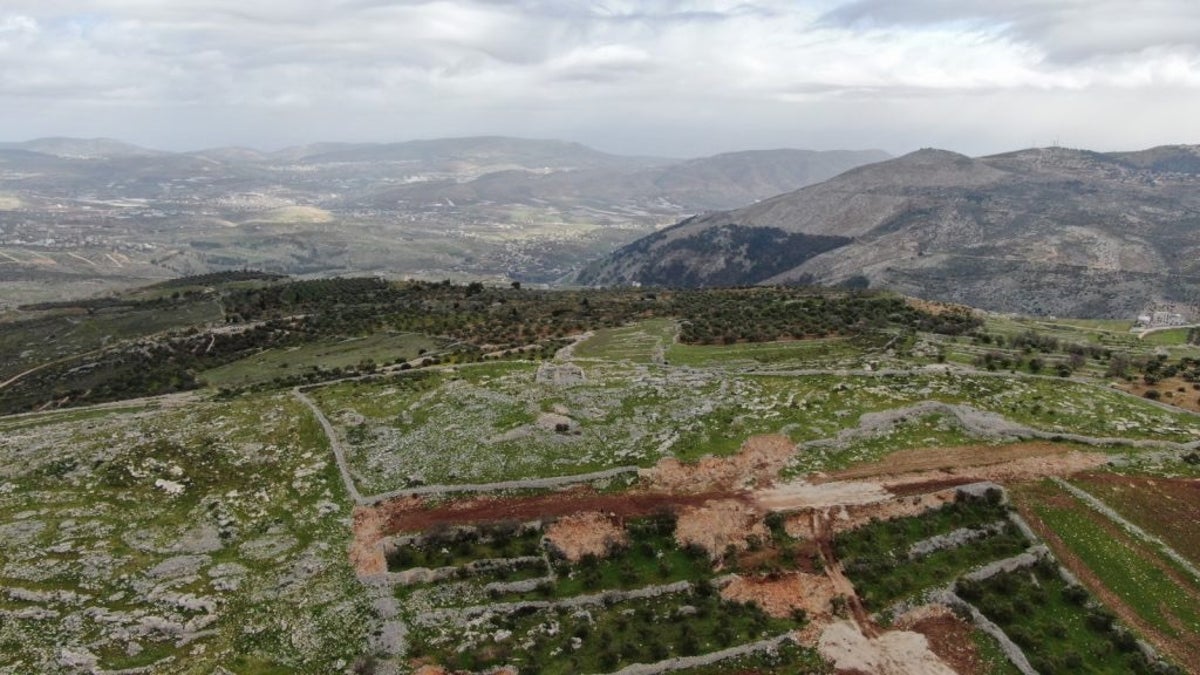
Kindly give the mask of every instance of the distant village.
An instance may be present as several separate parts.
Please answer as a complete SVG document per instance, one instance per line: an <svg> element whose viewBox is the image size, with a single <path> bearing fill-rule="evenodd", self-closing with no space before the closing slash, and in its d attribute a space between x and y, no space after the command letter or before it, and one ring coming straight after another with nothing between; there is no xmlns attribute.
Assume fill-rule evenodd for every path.
<svg viewBox="0 0 1200 675"><path fill-rule="evenodd" d="M1150 311L1139 315L1136 319L1133 330L1141 330L1145 329L1175 327L1187 325L1188 321L1183 314L1177 312L1161 311Z"/></svg>

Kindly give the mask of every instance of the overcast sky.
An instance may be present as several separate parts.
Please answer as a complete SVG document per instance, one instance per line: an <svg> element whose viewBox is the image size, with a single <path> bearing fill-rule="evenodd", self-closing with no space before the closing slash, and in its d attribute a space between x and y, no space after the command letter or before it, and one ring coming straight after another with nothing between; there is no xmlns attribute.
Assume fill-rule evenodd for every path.
<svg viewBox="0 0 1200 675"><path fill-rule="evenodd" d="M756 147L879 148L898 153L932 145L975 155L1051 143L1102 150L1131 149L1169 143L1200 143L1200 0L905 0L807 1L663 0L659 2L538 0L0 0L0 140L21 140L45 135L108 136L169 150L240 144L266 149L319 140L380 141L487 134L564 138L616 152L685 156Z"/></svg>

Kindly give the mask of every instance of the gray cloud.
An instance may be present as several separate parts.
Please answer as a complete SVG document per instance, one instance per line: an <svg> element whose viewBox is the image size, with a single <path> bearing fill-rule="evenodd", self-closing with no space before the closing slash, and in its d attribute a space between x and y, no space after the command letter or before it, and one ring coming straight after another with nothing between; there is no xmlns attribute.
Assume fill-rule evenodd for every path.
<svg viewBox="0 0 1200 675"><path fill-rule="evenodd" d="M1072 132L1096 147L1128 147L1149 142L1195 142L1192 121L1152 106L1194 106L1200 99L1200 6L1190 0L1006 0L855 0L851 1L627 0L187 0L6 0L0 10L0 121L12 139L45 134L108 135L169 147L238 143L265 146L321 139L374 140L482 133L565 136L613 149L692 155L744 146L881 147L895 151L938 143L974 153L1049 141ZM1154 127L1127 124L1130 115Z"/></svg>
<svg viewBox="0 0 1200 675"><path fill-rule="evenodd" d="M1013 39L1034 45L1052 58L1068 61L1167 47L1200 47L1200 3L1189 0L1036 0L911 0L900 2L891 0L857 0L831 10L822 17L822 24L852 28L881 26L911 28L959 24L983 31L999 31Z"/></svg>

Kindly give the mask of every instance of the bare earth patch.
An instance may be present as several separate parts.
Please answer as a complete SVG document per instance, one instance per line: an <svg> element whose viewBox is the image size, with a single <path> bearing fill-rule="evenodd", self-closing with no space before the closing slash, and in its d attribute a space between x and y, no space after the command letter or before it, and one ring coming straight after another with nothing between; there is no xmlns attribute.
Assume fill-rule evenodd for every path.
<svg viewBox="0 0 1200 675"><path fill-rule="evenodd" d="M841 506L869 504L889 500L893 495L877 483L861 481L846 481L816 484L805 481L797 481L769 489L759 491L755 494L758 505L762 508L775 511L805 509L822 509Z"/></svg>
<svg viewBox="0 0 1200 675"><path fill-rule="evenodd" d="M904 631L888 631L875 638L868 638L852 621L840 621L827 626L819 638L818 648L821 654L832 662L838 670L866 673L874 675L956 675L954 671L931 650L925 636L916 632Z"/></svg>
<svg viewBox="0 0 1200 675"><path fill-rule="evenodd" d="M549 544L569 561L576 563L588 555L604 558L617 547L627 546L629 542L628 534L612 516L596 512L589 512L564 516L547 527L545 531L545 537Z"/></svg>
<svg viewBox="0 0 1200 675"><path fill-rule="evenodd" d="M1157 400L1170 405L1195 412L1200 412L1200 391L1193 388L1192 384L1180 377L1163 378L1152 385L1146 384L1142 379L1136 379L1132 382L1121 382L1117 388L1138 396L1144 396L1149 391L1153 390L1159 392L1160 396Z"/></svg>
<svg viewBox="0 0 1200 675"><path fill-rule="evenodd" d="M1103 453L1083 452L1066 446L1041 442L996 446L977 445L907 450L894 453L881 461L862 465L815 479L833 482L868 478L894 493L912 494L930 487L937 488L982 481L1029 481L1051 476L1065 476L1107 465L1109 457Z"/></svg>
<svg viewBox="0 0 1200 675"><path fill-rule="evenodd" d="M887 520L918 516L955 500L956 494L952 488L929 493L909 496L898 496L888 500L864 505L852 505L829 509L829 516L825 525L830 535L855 529L865 525L874 520ZM808 539L817 537L816 525L810 512L803 512L789 516L785 522L785 530L792 536Z"/></svg>
<svg viewBox="0 0 1200 675"><path fill-rule="evenodd" d="M1109 504L1127 518L1165 540L1168 544L1195 563L1200 563L1200 539L1195 532L1196 524L1200 522L1200 480L1121 475L1101 472L1080 475L1075 478L1083 488Z"/></svg>
<svg viewBox="0 0 1200 675"><path fill-rule="evenodd" d="M756 538L763 541L769 540L770 534L757 512L741 502L732 500L719 500L702 505L683 508L678 516L675 534L676 541L682 547L693 545L703 548L713 560L718 558L731 548L740 552L749 548L749 538Z"/></svg>
<svg viewBox="0 0 1200 675"><path fill-rule="evenodd" d="M787 618L792 616L794 610L801 609L812 619L831 616L831 600L838 592L831 580L826 575L815 575L791 571L774 578L736 577L721 591L722 598L733 602L754 603L770 616L778 618Z"/></svg>
<svg viewBox="0 0 1200 675"><path fill-rule="evenodd" d="M930 301L912 297L907 297L905 300L906 304L920 311L936 316L957 313L978 314L979 310L963 305L937 301Z"/></svg>
<svg viewBox="0 0 1200 675"><path fill-rule="evenodd" d="M507 521L545 520L589 512L605 513L618 519L624 519L648 516L664 510L676 511L691 506L700 506L712 500L744 500L746 496L729 492L681 495L635 492L620 494L599 494L589 488L578 487L545 494L523 497L478 496L462 498L430 507L428 498L416 496L395 498L374 505L355 507L353 519L353 539L347 553L360 578L386 573L386 558L379 544L384 538L402 533L419 533L440 525L474 525Z"/></svg>
<svg viewBox="0 0 1200 675"><path fill-rule="evenodd" d="M972 636L974 628L958 617L948 608L942 605L927 605L917 608L903 615L896 620L895 627L904 630L909 630L925 635L931 650L955 671L961 675L970 675L986 672L986 665Z"/></svg>
<svg viewBox="0 0 1200 675"><path fill-rule="evenodd" d="M759 435L747 440L736 455L728 457L706 457L694 464L686 464L674 458L663 458L652 468L644 471L643 475L651 489L679 493L691 493L722 489L733 490L770 485L795 452L795 444L783 435Z"/></svg>
<svg viewBox="0 0 1200 675"><path fill-rule="evenodd" d="M1078 466L1086 468L1107 462L1107 456L1100 453L1084 453L1067 446L1045 442L1030 442L996 446L988 445L970 445L949 447L909 449L892 453L880 461L861 465L835 472L820 480L843 480L914 474L927 478L930 472L937 472L941 477L952 476L988 477L1002 474L1021 479L1023 471L1029 473L1029 478L1039 478L1046 475L1055 475L1062 471L1076 471Z"/></svg>
<svg viewBox="0 0 1200 675"><path fill-rule="evenodd" d="M387 566L385 554L379 544L384 535L386 519L384 510L371 507L355 507L353 514L352 530L353 534L348 553L351 563L360 578L383 574L387 572ZM412 500L395 500L408 502Z"/></svg>

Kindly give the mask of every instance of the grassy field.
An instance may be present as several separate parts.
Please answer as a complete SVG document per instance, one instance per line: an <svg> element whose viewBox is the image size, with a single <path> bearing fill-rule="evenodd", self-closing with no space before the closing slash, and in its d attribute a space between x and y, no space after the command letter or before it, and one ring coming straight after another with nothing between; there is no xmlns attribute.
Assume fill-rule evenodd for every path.
<svg viewBox="0 0 1200 675"><path fill-rule="evenodd" d="M590 338L580 343L575 349L575 355L580 358L589 358L647 363L651 362L659 355L665 352L674 341L677 330L676 321L667 319L654 319L623 327L599 330Z"/></svg>
<svg viewBox="0 0 1200 675"><path fill-rule="evenodd" d="M1193 648L1200 634L1200 582L1154 550L1152 546L1134 539L1121 528L1053 484L1042 483L1026 487L1016 492L1023 508L1033 513L1057 538L1057 543L1089 571L1083 580L1096 591L1111 593L1133 612L1144 626L1177 648L1172 650L1177 656Z"/></svg>
<svg viewBox="0 0 1200 675"><path fill-rule="evenodd" d="M1000 626L1026 653L1035 669L1042 673L1090 673L1110 675L1154 672L1137 651L1135 644L1112 630L1111 616L1086 606L1087 594L1074 592L1060 579L1053 565L1039 565L1031 569L999 574L983 582L971 584L958 583L958 593Z"/></svg>
<svg viewBox="0 0 1200 675"><path fill-rule="evenodd" d="M860 341L849 338L823 338L815 339L760 343L743 343L731 345L696 345L672 344L667 353L667 361L674 365L701 367L769 365L777 367L835 367L844 360L853 365L866 352Z"/></svg>
<svg viewBox="0 0 1200 675"><path fill-rule="evenodd" d="M1182 346L1187 345L1187 340L1189 329L1185 328L1176 328L1174 329L1157 331L1146 334L1142 339L1145 344L1158 346Z"/></svg>
<svg viewBox="0 0 1200 675"><path fill-rule="evenodd" d="M296 374L315 367L326 369L353 368L365 362L382 365L411 360L425 352L437 350L441 342L427 336L411 333L379 333L359 338L319 341L288 349L273 349L203 372L199 379L212 387L239 387Z"/></svg>
<svg viewBox="0 0 1200 675"><path fill-rule="evenodd" d="M1195 528L1200 512L1200 485L1197 481L1110 473L1076 476L1072 482L1100 499L1127 519L1163 541L1196 564L1200 564L1200 538L1196 537Z"/></svg>

